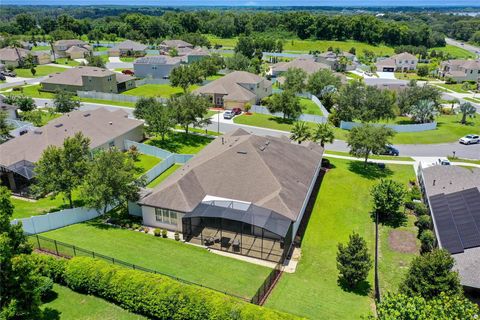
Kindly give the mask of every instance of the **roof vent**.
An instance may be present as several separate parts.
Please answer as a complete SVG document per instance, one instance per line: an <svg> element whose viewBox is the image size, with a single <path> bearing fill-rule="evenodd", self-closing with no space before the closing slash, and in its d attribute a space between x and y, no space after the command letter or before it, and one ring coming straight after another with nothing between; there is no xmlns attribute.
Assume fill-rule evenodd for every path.
<svg viewBox="0 0 480 320"><path fill-rule="evenodd" d="M258 148L262 151L264 151L266 147L267 146L263 145Z"/></svg>
<svg viewBox="0 0 480 320"><path fill-rule="evenodd" d="M60 124L56 124L55 127L58 128L62 127L63 125L61 122Z"/></svg>
<svg viewBox="0 0 480 320"><path fill-rule="evenodd" d="M82 116L86 117L89 117L91 114L92 113L87 113Z"/></svg>
<svg viewBox="0 0 480 320"><path fill-rule="evenodd" d="M109 125L113 125L113 121L112 123L110 120Z"/></svg>

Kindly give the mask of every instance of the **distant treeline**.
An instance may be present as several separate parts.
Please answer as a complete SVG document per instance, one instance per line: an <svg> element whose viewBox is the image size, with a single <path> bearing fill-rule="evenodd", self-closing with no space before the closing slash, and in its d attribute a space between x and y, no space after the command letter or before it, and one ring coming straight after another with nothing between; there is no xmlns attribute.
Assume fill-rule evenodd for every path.
<svg viewBox="0 0 480 320"><path fill-rule="evenodd" d="M90 40L111 39L115 37L127 38L145 42L155 42L160 38L166 38L195 33L206 33L226 38L255 33L269 33L273 35L286 34L304 39L341 40L354 40L374 44L382 43L392 46L406 45L432 47L445 46L444 35L464 40L469 40L480 27L480 18L442 14L410 13L375 15L367 13L351 14L328 13L312 11L220 10L187 10L147 7L74 7L51 8L31 7L29 11L25 13L25 7L6 7L1 9L0 32L16 35L51 35L55 39L75 36L88 35Z"/></svg>

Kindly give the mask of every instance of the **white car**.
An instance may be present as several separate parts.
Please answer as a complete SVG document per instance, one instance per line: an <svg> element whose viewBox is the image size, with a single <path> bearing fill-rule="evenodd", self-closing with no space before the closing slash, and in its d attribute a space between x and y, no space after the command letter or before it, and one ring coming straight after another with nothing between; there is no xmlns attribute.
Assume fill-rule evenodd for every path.
<svg viewBox="0 0 480 320"><path fill-rule="evenodd" d="M459 139L459 142L462 144L467 144L467 145L471 144L475 144L480 143L480 136L478 135L473 134L469 134Z"/></svg>
<svg viewBox="0 0 480 320"><path fill-rule="evenodd" d="M226 119L231 119L235 116L235 112L234 112L231 110L226 110L223 115L223 118Z"/></svg>

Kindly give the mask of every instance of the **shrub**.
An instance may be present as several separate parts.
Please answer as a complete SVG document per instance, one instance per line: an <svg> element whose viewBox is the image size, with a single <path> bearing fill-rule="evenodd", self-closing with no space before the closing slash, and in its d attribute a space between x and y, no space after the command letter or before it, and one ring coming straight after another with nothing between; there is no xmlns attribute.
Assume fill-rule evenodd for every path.
<svg viewBox="0 0 480 320"><path fill-rule="evenodd" d="M180 240L180 236L178 231L176 231L174 235L176 241L179 241Z"/></svg>
<svg viewBox="0 0 480 320"><path fill-rule="evenodd" d="M418 229L418 232L419 236L425 230L430 230L432 227L432 221L430 216L428 215L420 215L415 223Z"/></svg>
<svg viewBox="0 0 480 320"><path fill-rule="evenodd" d="M90 258L84 257L75 257L69 261L65 273L65 281L70 288L79 292L92 294L113 302L130 311L155 319L267 319L271 320L278 319L295 319L295 316L275 311L248 303L232 297L207 289L182 283L165 276L147 273L128 269Z"/></svg>
<svg viewBox="0 0 480 320"><path fill-rule="evenodd" d="M155 229L154 230L154 236L159 237L160 237L161 233L161 229L157 228Z"/></svg>
<svg viewBox="0 0 480 320"><path fill-rule="evenodd" d="M132 225L132 229L137 230L140 228L140 225L136 223L135 223L133 224Z"/></svg>
<svg viewBox="0 0 480 320"><path fill-rule="evenodd" d="M406 206L404 207L410 210L414 210L415 206L415 202L410 200L409 200L407 201L406 201L404 205Z"/></svg>
<svg viewBox="0 0 480 320"><path fill-rule="evenodd" d="M414 185L409 192L410 201L411 200L421 200L422 196L420 189L417 185Z"/></svg>
<svg viewBox="0 0 480 320"><path fill-rule="evenodd" d="M148 227L144 227L143 230L146 234L147 233L149 232L149 228Z"/></svg>
<svg viewBox="0 0 480 320"><path fill-rule="evenodd" d="M40 284L38 288L38 291L39 289L41 299L44 300L49 297L52 293L53 285L53 281L51 278L43 276L41 276L40 279Z"/></svg>
<svg viewBox="0 0 480 320"><path fill-rule="evenodd" d="M34 260L37 272L41 275L50 278L55 282L59 283L63 283L64 272L66 266L67 260L59 258L56 258L52 256L40 254L32 254L31 257Z"/></svg>
<svg viewBox="0 0 480 320"><path fill-rule="evenodd" d="M163 238L167 238L167 231L168 230L164 229L162 231L162 236Z"/></svg>
<svg viewBox="0 0 480 320"><path fill-rule="evenodd" d="M127 223L123 226L128 229L130 228L130 224Z"/></svg>
<svg viewBox="0 0 480 320"><path fill-rule="evenodd" d="M425 215L428 214L428 210L426 206L423 202L414 202L414 207L413 209L417 216Z"/></svg>
<svg viewBox="0 0 480 320"><path fill-rule="evenodd" d="M424 253L430 252L434 249L436 241L434 233L432 231L427 229L428 230L423 230L421 234L420 233L421 248L421 252Z"/></svg>

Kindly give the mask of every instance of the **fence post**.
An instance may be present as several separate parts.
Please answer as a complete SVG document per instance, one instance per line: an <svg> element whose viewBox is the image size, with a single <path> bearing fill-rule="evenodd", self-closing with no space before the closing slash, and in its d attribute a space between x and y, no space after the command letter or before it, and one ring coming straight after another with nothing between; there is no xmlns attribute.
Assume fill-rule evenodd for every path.
<svg viewBox="0 0 480 320"><path fill-rule="evenodd" d="M95 258L95 252L92 251L92 257Z"/></svg>
<svg viewBox="0 0 480 320"><path fill-rule="evenodd" d="M73 251L75 257L76 255L76 251L75 246L73 246Z"/></svg>
<svg viewBox="0 0 480 320"><path fill-rule="evenodd" d="M57 257L59 254L58 249L57 242L55 239L54 241L56 252Z"/></svg>

